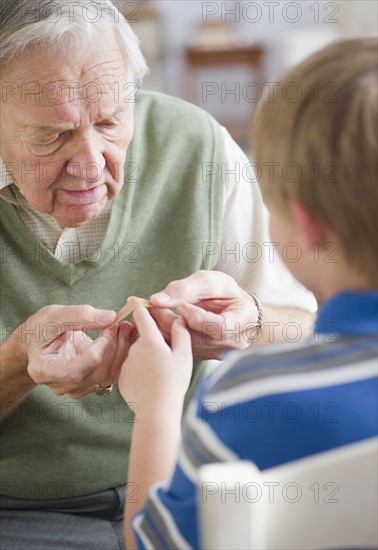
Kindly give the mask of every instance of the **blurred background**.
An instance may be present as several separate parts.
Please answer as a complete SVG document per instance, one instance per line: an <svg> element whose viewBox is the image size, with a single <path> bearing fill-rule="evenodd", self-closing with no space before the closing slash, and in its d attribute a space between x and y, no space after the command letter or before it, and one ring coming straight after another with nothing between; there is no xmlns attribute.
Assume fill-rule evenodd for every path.
<svg viewBox="0 0 378 550"><path fill-rule="evenodd" d="M126 17L141 40L143 52L149 63L150 74L144 81L143 88L159 91L180 97L196 104L210 112L218 121L226 127L240 145L247 151L250 119L255 105L267 87L273 88L280 72L329 42L340 38L370 35L377 35L377 0L301 0L217 1L177 0L153 1L142 0L132 2L113 1Z"/></svg>

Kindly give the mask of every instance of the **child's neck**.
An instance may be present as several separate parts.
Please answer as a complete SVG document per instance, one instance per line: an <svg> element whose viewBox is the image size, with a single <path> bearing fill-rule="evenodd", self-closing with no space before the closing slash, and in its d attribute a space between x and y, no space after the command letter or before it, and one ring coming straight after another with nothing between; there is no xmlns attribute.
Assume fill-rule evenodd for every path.
<svg viewBox="0 0 378 550"><path fill-rule="evenodd" d="M336 267L327 270L327 274L323 279L322 283L313 290L320 305L321 304L336 294L345 291L359 292L366 291L372 291L377 290L377 284L373 282L364 274L346 265L335 264Z"/></svg>

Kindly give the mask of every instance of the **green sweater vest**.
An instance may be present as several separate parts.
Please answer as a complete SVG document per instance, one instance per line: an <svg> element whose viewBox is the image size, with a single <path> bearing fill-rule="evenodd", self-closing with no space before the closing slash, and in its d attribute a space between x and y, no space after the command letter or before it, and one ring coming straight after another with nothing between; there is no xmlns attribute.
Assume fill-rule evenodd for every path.
<svg viewBox="0 0 378 550"><path fill-rule="evenodd" d="M3 339L29 316L44 306L51 304L89 304L99 308L119 309L130 295L146 297L162 289L172 280L183 278L200 269L212 269L211 262L202 258L202 243L216 241L220 239L223 192L219 174L203 176L203 163L221 163L224 159L223 135L217 123L205 112L183 101L160 94L143 92L137 95L139 101L135 106L136 124L134 137L127 153L124 185L113 205L110 223L103 243L91 243L84 260L73 264L60 263L32 234L21 222L13 205L1 200L1 326ZM68 498L92 493L123 484L126 478L127 461L134 417L138 406L128 408L115 387L110 397L99 397L93 394L75 402L66 396L56 397L45 385L36 387L2 423L1 462L1 494L26 499L53 499ZM199 371L198 367L191 388L195 386ZM136 489L131 486L128 499Z"/></svg>

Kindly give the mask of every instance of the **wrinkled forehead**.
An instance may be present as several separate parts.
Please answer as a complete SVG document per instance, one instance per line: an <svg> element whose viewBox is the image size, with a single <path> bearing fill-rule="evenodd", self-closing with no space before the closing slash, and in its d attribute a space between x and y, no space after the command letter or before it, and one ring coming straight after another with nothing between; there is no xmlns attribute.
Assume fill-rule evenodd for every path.
<svg viewBox="0 0 378 550"><path fill-rule="evenodd" d="M123 102L132 91L133 83L128 81L127 69L124 57L114 36L109 35L107 40L94 44L89 52L74 52L70 55L62 53L54 53L48 52L41 46L30 47L4 67L1 78L1 105L19 103L37 107L44 106L63 105L67 103L80 102L96 103L101 100Z"/></svg>

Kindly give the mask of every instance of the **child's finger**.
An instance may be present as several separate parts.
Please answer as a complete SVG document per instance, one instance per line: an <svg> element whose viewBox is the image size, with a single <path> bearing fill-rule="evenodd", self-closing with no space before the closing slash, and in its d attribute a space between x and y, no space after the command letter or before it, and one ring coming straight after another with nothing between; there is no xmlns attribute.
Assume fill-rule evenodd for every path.
<svg viewBox="0 0 378 550"><path fill-rule="evenodd" d="M185 322L182 318L177 318L172 326L171 333L171 347L173 353L177 353L184 356L192 356L191 336Z"/></svg>
<svg viewBox="0 0 378 550"><path fill-rule="evenodd" d="M149 312L156 322L162 332L168 333L170 334L173 323L178 316L171 310L169 309L149 308Z"/></svg>
<svg viewBox="0 0 378 550"><path fill-rule="evenodd" d="M130 346L132 343L136 342L139 336L137 328L135 324L126 321L122 321L122 322L118 324L118 330L117 337L118 335L118 340Z"/></svg>
<svg viewBox="0 0 378 550"><path fill-rule="evenodd" d="M152 317L148 311L146 307L139 307L134 310L133 314L133 318L137 326L140 337L140 340L153 339L160 343L165 343L164 338L159 329L155 321Z"/></svg>

